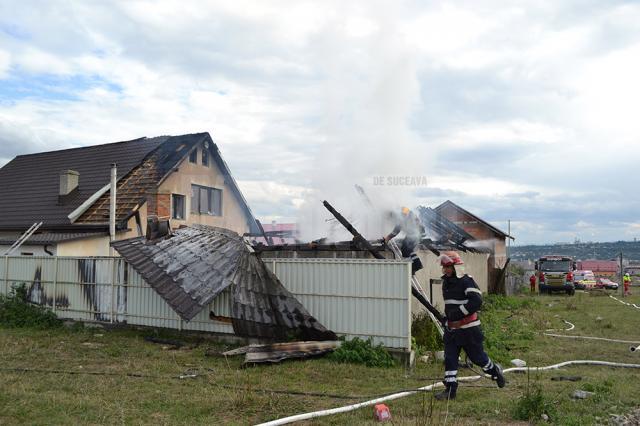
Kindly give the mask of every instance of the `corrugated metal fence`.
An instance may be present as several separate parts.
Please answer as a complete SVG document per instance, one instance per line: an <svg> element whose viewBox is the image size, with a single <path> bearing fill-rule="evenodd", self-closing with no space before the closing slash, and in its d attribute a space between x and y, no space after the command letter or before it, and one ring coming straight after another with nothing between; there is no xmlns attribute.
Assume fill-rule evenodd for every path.
<svg viewBox="0 0 640 426"><path fill-rule="evenodd" d="M136 325L232 334L232 325L224 319L230 317L231 290L224 291L204 310L189 322L183 321L155 291L123 259L116 257L51 257L11 256L0 260L0 292L8 294L13 286L24 283L27 287L29 299L33 302L51 307L60 318L89 321L126 323ZM375 342L393 348L410 348L411 299L409 263L400 261L364 259L270 259L264 261L281 281L323 325L341 335L365 338L371 336Z"/></svg>

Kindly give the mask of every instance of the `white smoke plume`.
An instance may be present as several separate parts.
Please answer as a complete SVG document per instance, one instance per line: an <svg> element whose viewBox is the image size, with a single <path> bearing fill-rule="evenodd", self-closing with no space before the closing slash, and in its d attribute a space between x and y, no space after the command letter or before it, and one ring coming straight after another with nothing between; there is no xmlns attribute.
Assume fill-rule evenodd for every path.
<svg viewBox="0 0 640 426"><path fill-rule="evenodd" d="M325 237L332 241L351 239L350 235L322 205L322 200L327 200L368 239L380 238L390 232L393 225L388 216L389 211L398 211L402 205L412 207L416 200L411 194L415 186L394 184L394 178L408 176L421 177L426 180L427 157L425 146L411 130L409 124L415 106L420 98L420 87L417 77L417 68L410 49L403 39L401 29L394 26L390 11L372 7L381 15L369 16L372 31L366 36L353 38L353 44L345 45L342 38L324 41L324 51L329 52L326 69L327 81L324 97L326 108L322 130L325 140L315 160L313 178L310 183L312 189L300 210L298 221L300 228L300 238L304 241ZM354 185L362 186L371 201L369 206L355 189ZM348 24L345 20L345 26L334 31L348 31Z"/></svg>

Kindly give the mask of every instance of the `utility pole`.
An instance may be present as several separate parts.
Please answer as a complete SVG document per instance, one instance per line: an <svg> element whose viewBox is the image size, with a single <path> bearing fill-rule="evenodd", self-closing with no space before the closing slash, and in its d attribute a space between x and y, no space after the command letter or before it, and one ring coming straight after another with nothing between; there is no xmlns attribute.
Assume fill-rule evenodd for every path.
<svg viewBox="0 0 640 426"><path fill-rule="evenodd" d="M511 235L510 224L510 220L508 220L508 227L507 246L507 258L509 258L510 254L510 247Z"/></svg>
<svg viewBox="0 0 640 426"><path fill-rule="evenodd" d="M506 257L505 261L509 261L508 260L510 256L510 245L511 237L510 239L511 234L510 227L510 220L508 220L508 227L507 240L506 253ZM505 281L507 276L508 277L509 277L509 273L507 269L505 272ZM505 263L505 268L507 265L507 263ZM506 282L505 285L506 287Z"/></svg>
<svg viewBox="0 0 640 426"><path fill-rule="evenodd" d="M619 283L620 283L619 287L621 290L622 297L625 297L624 289L623 276L623 254L624 253L620 252L619 257Z"/></svg>

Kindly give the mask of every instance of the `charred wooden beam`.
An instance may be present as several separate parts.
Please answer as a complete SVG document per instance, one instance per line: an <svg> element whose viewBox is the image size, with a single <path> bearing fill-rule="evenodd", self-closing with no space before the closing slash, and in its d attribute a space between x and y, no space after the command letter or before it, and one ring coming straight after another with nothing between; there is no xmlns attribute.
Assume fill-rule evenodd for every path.
<svg viewBox="0 0 640 426"><path fill-rule="evenodd" d="M261 243L253 245L252 248L257 252L289 251L312 252L329 252L336 251L334 252L351 251L365 251L369 250L361 247L352 242L345 244L288 244L268 246ZM379 252L383 252L386 249L380 245L378 246L372 246L372 250Z"/></svg>
<svg viewBox="0 0 640 426"><path fill-rule="evenodd" d="M354 237L353 241L364 249L369 251L375 258L380 259L385 259L385 257L373 248L370 242L363 237L341 214L334 209L329 202L325 200L323 204L334 216Z"/></svg>

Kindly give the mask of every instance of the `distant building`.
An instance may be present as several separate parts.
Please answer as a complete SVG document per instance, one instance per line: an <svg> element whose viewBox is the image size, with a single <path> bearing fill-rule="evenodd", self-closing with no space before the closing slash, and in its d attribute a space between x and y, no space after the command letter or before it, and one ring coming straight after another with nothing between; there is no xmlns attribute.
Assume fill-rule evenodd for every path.
<svg viewBox="0 0 640 426"><path fill-rule="evenodd" d="M277 223L274 221L270 224L262 224L264 234L269 241L264 238L266 237L258 236L252 238L252 243L261 243L267 245L297 244L298 233L297 224L295 223Z"/></svg>
<svg viewBox="0 0 640 426"><path fill-rule="evenodd" d="M611 260L586 260L582 261L578 261L576 264L578 270L591 270L597 276L602 276L613 277L618 274L619 270L618 262Z"/></svg>
<svg viewBox="0 0 640 426"><path fill-rule="evenodd" d="M640 275L640 264L636 263L630 263L629 265L624 267L624 273L628 273L631 275Z"/></svg>

